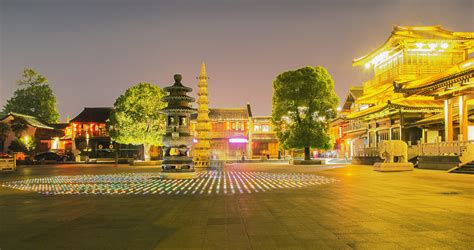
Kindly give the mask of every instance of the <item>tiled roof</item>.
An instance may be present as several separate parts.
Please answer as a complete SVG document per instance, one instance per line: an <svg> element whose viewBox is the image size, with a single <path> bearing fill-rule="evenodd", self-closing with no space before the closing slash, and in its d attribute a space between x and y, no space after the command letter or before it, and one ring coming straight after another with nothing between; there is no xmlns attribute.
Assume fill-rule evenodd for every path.
<svg viewBox="0 0 474 250"><path fill-rule="evenodd" d="M90 108L86 107L82 112L70 121L71 122L78 122L82 123L89 122L101 123L105 123L109 117L111 112L113 111L113 108L109 107L98 107Z"/></svg>
<svg viewBox="0 0 474 250"><path fill-rule="evenodd" d="M41 121L40 119L33 116L21 114L19 113L10 112L9 114L2 119L3 120L10 115L14 117L18 117L23 119L30 125L37 128L51 129L55 129L53 127L49 125L45 122Z"/></svg>
<svg viewBox="0 0 474 250"><path fill-rule="evenodd" d="M402 41L411 40L418 40L422 39L431 40L446 40L462 42L471 41L471 44L474 39L474 32L454 32L443 29L441 26L395 26L390 36L383 45L364 56L353 60L353 66L359 66L364 64L369 61L378 54L382 51L399 46L405 42Z"/></svg>

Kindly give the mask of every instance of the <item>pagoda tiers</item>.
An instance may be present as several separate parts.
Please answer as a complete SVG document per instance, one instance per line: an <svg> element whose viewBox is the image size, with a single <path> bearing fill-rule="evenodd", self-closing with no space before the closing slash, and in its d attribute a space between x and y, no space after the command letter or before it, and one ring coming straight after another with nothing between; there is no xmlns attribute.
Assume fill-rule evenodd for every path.
<svg viewBox="0 0 474 250"><path fill-rule="evenodd" d="M198 95L198 101L197 99L198 106L197 123L195 128L197 136L196 135L197 142L195 146L193 151L195 166L198 167L208 167L210 162L210 149L211 147L210 142L211 138L210 135L211 129L211 125L209 117L209 113L208 86L207 80L208 78L206 74L206 68L204 63L202 63L201 68L200 74L198 78L199 79L198 88L199 86Z"/></svg>
<svg viewBox="0 0 474 250"><path fill-rule="evenodd" d="M166 133L163 139L164 149L164 157L162 165L163 172L194 172L194 165L191 157L189 157L189 151L193 141L190 131L190 114L195 113L195 109L191 107L190 103L194 102L194 99L186 94L192 91L192 89L181 84L182 76L177 73L174 77L175 82L172 86L166 87L163 89L170 94L161 99L169 104L161 111L167 116Z"/></svg>
<svg viewBox="0 0 474 250"><path fill-rule="evenodd" d="M411 152L411 158L423 155L428 143L474 140L474 125L469 118L474 109L473 86L473 73L474 61L467 56L474 51L474 32L450 32L438 26L395 26L391 35L384 44L367 55L354 60L352 66L361 66L373 72L373 77L360 87L353 87L342 106L340 115L333 124L334 139L340 143L336 147L340 153L353 158L356 163L371 163L378 160L377 147L382 140L403 140L411 146L417 145L420 150ZM456 151L462 151L462 147L457 147Z"/></svg>

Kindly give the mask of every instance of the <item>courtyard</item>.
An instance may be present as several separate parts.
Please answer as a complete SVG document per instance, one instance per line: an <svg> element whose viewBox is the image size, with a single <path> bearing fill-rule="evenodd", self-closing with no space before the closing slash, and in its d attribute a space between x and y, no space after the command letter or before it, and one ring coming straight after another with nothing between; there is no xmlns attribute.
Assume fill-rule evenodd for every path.
<svg viewBox="0 0 474 250"><path fill-rule="evenodd" d="M199 172L196 181L165 181L157 179L159 169L154 167L130 167L126 165L60 165L26 166L13 173L0 173L0 249L7 249L164 249L168 248L259 249L291 248L296 249L382 249L419 248L472 249L474 232L474 184L472 175L448 174L443 171L417 170L410 172L385 173L375 172L368 166L343 165L311 166L289 166L285 163L228 164L222 171L204 170Z"/></svg>

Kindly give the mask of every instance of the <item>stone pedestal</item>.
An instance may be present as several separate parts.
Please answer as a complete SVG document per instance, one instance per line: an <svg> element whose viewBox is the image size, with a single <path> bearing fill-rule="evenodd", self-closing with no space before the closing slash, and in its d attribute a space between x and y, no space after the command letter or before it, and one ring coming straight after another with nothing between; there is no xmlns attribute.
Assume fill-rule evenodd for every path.
<svg viewBox="0 0 474 250"><path fill-rule="evenodd" d="M414 165L411 163L410 162L406 163L392 163L378 162L373 165L374 166L373 170L376 171L385 172L389 172L408 171L413 171L414 169Z"/></svg>

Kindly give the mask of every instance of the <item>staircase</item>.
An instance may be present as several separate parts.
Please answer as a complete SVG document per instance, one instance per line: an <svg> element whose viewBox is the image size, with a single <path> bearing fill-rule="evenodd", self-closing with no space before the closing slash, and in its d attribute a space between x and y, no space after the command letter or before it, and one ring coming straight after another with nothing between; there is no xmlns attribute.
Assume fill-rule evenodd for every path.
<svg viewBox="0 0 474 250"><path fill-rule="evenodd" d="M470 174L474 174L474 161L471 162L466 164L461 167L455 169L451 171L449 172L451 173L455 173Z"/></svg>

